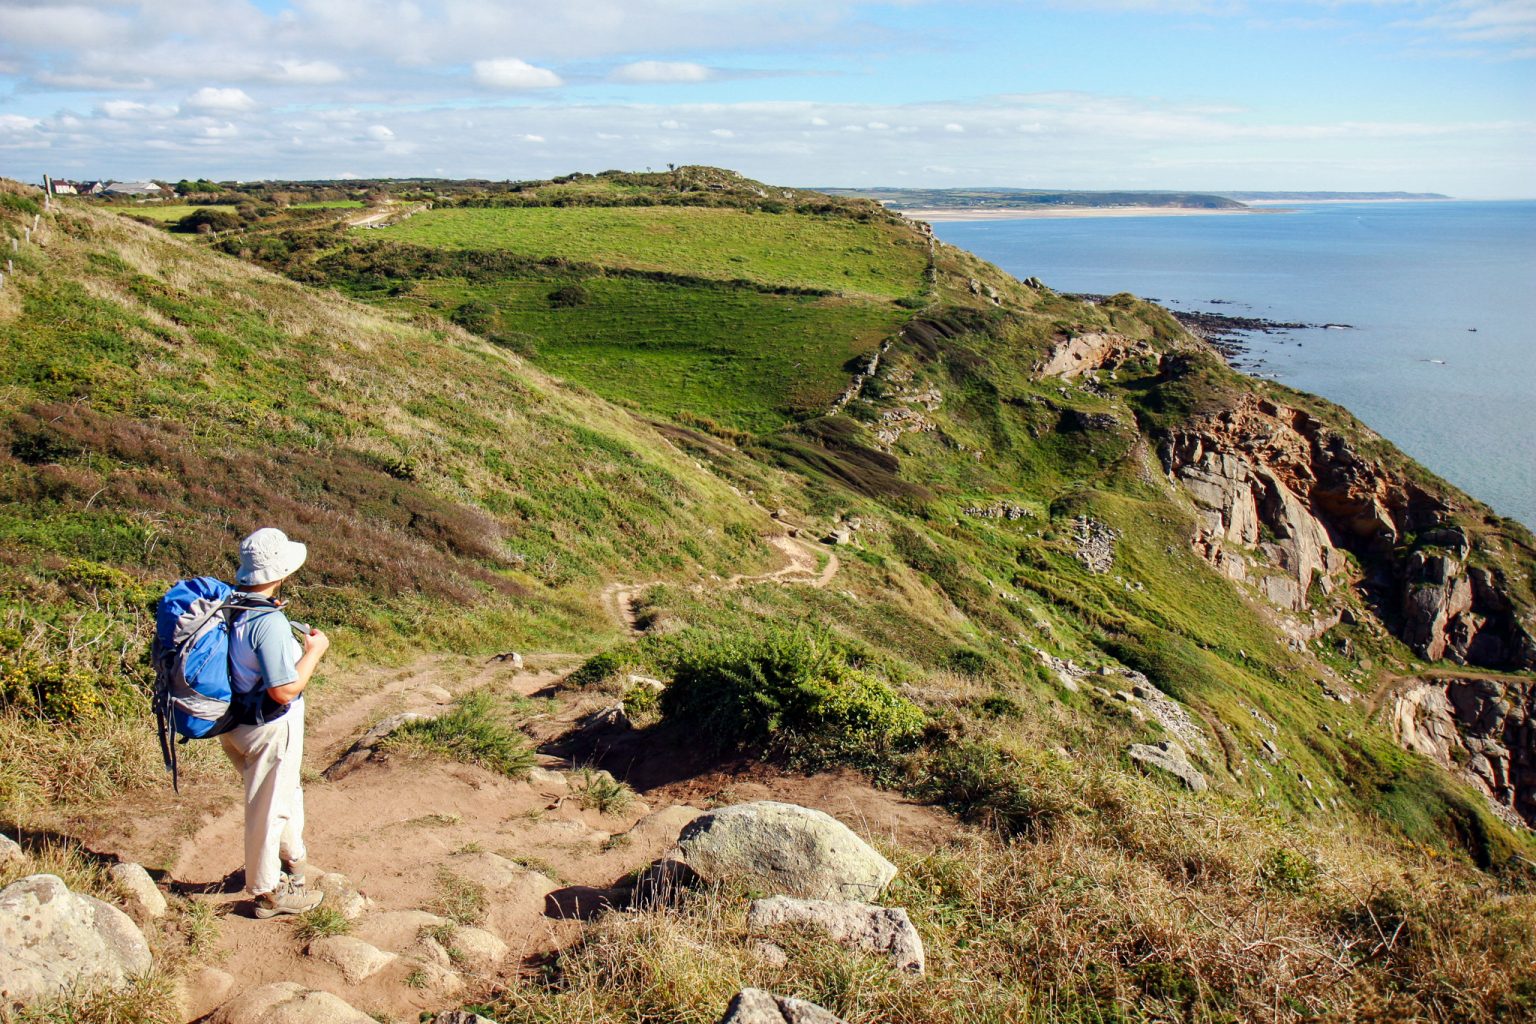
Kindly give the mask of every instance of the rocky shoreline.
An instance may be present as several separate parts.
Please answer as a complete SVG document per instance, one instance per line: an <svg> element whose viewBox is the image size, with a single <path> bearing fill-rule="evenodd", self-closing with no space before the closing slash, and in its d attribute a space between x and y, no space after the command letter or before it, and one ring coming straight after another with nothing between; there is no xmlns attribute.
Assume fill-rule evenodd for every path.
<svg viewBox="0 0 1536 1024"><path fill-rule="evenodd" d="M1249 335L1258 333L1270 334L1309 329L1352 330L1354 325L1339 323L1315 323L1275 321L1257 317L1242 316L1196 310L1176 310L1169 308L1168 312L1188 330L1205 340L1220 352L1231 364L1249 352L1243 341ZM1067 297L1095 303L1101 302L1108 296L1074 292ZM1224 304L1228 300L1213 299L1211 304ZM1152 302L1158 302L1153 298L1147 298Z"/></svg>

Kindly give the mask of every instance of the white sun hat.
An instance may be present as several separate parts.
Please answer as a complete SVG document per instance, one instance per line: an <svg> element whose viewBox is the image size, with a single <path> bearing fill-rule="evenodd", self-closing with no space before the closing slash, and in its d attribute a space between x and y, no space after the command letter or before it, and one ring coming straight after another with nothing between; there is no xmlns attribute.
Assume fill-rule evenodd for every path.
<svg viewBox="0 0 1536 1024"><path fill-rule="evenodd" d="M298 570L308 557L306 544L292 541L279 529L269 527L256 530L240 542L240 564L236 579L239 585L261 585L283 579Z"/></svg>

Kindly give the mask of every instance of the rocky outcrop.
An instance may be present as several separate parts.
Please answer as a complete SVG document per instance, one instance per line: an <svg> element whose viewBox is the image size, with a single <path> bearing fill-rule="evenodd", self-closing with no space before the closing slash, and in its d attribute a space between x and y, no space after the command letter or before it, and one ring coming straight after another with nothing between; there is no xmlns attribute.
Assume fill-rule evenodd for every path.
<svg viewBox="0 0 1536 1024"><path fill-rule="evenodd" d="M308 945L308 955L332 964L339 969L347 983L353 985L359 984L386 967L396 959L395 954L382 951L362 940L349 935L333 935L315 939Z"/></svg>
<svg viewBox="0 0 1536 1024"><path fill-rule="evenodd" d="M748 988L742 991L732 1000L719 1024L846 1024L842 1020L819 1006L795 998L776 996L764 990Z"/></svg>
<svg viewBox="0 0 1536 1024"><path fill-rule="evenodd" d="M151 967L151 952L143 935L124 911L88 895L71 892L60 878L46 874L26 876L0 891L0 1010L72 991L121 988Z"/></svg>
<svg viewBox="0 0 1536 1024"><path fill-rule="evenodd" d="M1459 678L1422 679L1399 692L1394 700L1391 725L1400 744L1441 764L1485 794L1501 816L1508 822L1536 828L1536 681L1525 679Z"/></svg>
<svg viewBox="0 0 1536 1024"><path fill-rule="evenodd" d="M1468 513L1454 492L1434 493L1429 486L1374 458L1309 413L1249 394L1219 411L1194 417L1169 432L1159 450L1166 471L1192 497L1200 519L1191 542L1197 552L1229 578L1251 582L1269 601L1288 612L1306 612L1311 620L1294 634L1306 640L1338 620L1311 612L1314 585L1329 595L1347 567L1342 551L1354 553L1362 569L1361 584L1387 625L1422 656L1498 668L1536 668L1536 613L1501 568L1479 565L1473 550L1457 517Z"/></svg>
<svg viewBox="0 0 1536 1024"><path fill-rule="evenodd" d="M760 801L718 809L700 816L683 829L670 859L681 863L706 882L742 880L766 892L818 899L870 899L881 892L896 875L896 867L840 821L820 811L776 801Z"/></svg>
<svg viewBox="0 0 1536 1024"><path fill-rule="evenodd" d="M1083 373L1118 364L1131 354L1149 354L1152 347L1145 341L1134 341L1120 334L1092 332L1059 338L1041 363L1036 366L1034 371L1037 376L1071 379Z"/></svg>
<svg viewBox="0 0 1536 1024"><path fill-rule="evenodd" d="M1170 741L1163 741L1156 745L1132 744L1126 752L1132 761L1168 774L1179 780L1185 787L1195 792L1203 792L1209 787L1205 777L1189 760L1182 748Z"/></svg>
<svg viewBox="0 0 1536 1024"><path fill-rule="evenodd" d="M925 965L925 953L921 939L905 909L883 907L857 902L797 899L778 896L752 901L747 918L748 928L757 933L788 926L808 927L824 933L835 942L853 949L889 958L896 969L915 974L923 974Z"/></svg>

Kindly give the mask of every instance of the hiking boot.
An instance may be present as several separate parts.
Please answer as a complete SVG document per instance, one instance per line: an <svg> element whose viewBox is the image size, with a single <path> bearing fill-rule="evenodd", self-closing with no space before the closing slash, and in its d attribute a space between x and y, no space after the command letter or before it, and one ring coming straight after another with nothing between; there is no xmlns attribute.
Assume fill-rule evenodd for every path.
<svg viewBox="0 0 1536 1024"><path fill-rule="evenodd" d="M320 905L324 898L324 892L308 892L301 883L296 884L292 879L284 879L276 890L259 895L255 901L254 917L261 919L266 919L283 914L297 914L306 912Z"/></svg>

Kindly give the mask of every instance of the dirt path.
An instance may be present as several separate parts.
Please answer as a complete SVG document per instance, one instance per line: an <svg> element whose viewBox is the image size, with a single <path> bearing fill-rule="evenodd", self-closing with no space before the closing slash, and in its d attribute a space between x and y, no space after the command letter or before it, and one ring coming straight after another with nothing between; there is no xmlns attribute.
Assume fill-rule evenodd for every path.
<svg viewBox="0 0 1536 1024"><path fill-rule="evenodd" d="M504 661L434 655L402 667L371 669L328 681L308 696L305 795L311 874L338 872L369 901L350 934L395 958L369 977L349 977L335 964L309 954L291 919L256 921L241 890L243 807L232 771L177 801L147 802L105 840L124 857L164 864L144 855L171 836L176 837L165 880L172 890L213 906L220 933L205 961L234 976L233 994L270 982L291 981L335 994L365 1012L402 1019L456 1005L533 958L576 940L582 927L572 912L593 906L591 890L606 888L662 855L685 823L711 803L771 798L820 807L880 842L938 833L947 818L875 788L845 772L809 778L754 765L696 775L657 789L611 815L582 807L572 765L546 755L530 780L518 782L470 765L387 757L370 761L334 782L320 774L377 721L403 711L441 713L457 695L478 687L550 699L548 710L527 726L534 735L562 730L599 696L553 687L581 657L529 654L526 670ZM473 958L445 959L422 935L436 935L454 944L443 901L445 881L468 880L483 888L486 904L476 923L506 945L505 953L478 964ZM831 577L836 568L817 567L804 546L792 564L763 577L812 584ZM188 818L189 804L206 809L201 819Z"/></svg>
<svg viewBox="0 0 1536 1024"><path fill-rule="evenodd" d="M700 593L707 587L713 589L731 589L758 583L773 582L788 585L804 585L819 589L827 586L841 569L841 562L835 553L798 536L780 534L768 538L768 543L788 559L784 566L766 573L733 575L727 579L706 584L695 584L691 589ZM599 594L599 600L606 613L631 634L639 633L637 606L649 589L664 581L655 580L641 583L612 582L603 587ZM824 553L827 561L818 568L818 562Z"/></svg>

